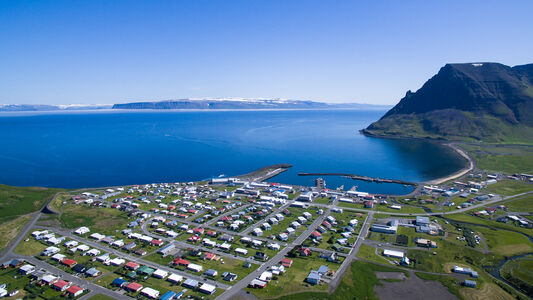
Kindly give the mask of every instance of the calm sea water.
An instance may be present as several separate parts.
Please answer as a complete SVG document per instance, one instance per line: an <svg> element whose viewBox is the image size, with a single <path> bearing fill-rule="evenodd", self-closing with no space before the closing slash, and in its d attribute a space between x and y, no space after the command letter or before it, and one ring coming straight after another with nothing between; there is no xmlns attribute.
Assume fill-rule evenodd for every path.
<svg viewBox="0 0 533 300"><path fill-rule="evenodd" d="M357 132L382 115L382 111L328 110L300 111L211 111L117 112L5 113L0 115L0 183L21 186L39 186L71 188L199 180L224 174L228 176L247 173L263 166L287 162L295 167L269 181L313 186L314 178L298 176L297 172L337 172L416 181L429 180L449 174L461 168L465 162L448 148L426 142L377 139L363 136ZM328 188L344 185L346 190L356 184L359 190L374 193L404 193L410 190L402 185L367 183L339 177L325 177Z"/></svg>

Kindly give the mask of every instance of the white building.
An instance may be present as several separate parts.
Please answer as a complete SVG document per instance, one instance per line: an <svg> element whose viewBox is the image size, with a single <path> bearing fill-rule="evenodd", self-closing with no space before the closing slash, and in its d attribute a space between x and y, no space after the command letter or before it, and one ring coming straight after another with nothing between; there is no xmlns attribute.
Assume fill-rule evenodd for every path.
<svg viewBox="0 0 533 300"><path fill-rule="evenodd" d="M89 228L85 227L84 225L83 227L81 227L75 230L74 233L78 234L79 235L85 234L89 232L90 232Z"/></svg>
<svg viewBox="0 0 533 300"><path fill-rule="evenodd" d="M184 280L183 276L176 274L172 273L167 279L167 281L174 283L179 283Z"/></svg>
<svg viewBox="0 0 533 300"><path fill-rule="evenodd" d="M168 272L161 269L158 269L152 273L152 276L156 278L163 279L167 277L168 276Z"/></svg>
<svg viewBox="0 0 533 300"><path fill-rule="evenodd" d="M383 255L386 256L396 258L402 258L406 255L403 252L399 251L392 250L386 249L383 251Z"/></svg>
<svg viewBox="0 0 533 300"><path fill-rule="evenodd" d="M203 267L199 265L195 264L192 264L192 263L187 266L187 269L195 272L201 272L203 269Z"/></svg>
<svg viewBox="0 0 533 300"><path fill-rule="evenodd" d="M149 298L155 299L159 297L160 292L156 290L149 287L145 287L141 292L141 294Z"/></svg>

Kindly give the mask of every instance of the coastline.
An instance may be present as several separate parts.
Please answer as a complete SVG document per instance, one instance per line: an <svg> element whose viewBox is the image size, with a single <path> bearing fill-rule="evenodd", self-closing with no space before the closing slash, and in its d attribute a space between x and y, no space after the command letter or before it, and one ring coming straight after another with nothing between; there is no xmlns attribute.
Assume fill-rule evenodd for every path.
<svg viewBox="0 0 533 300"><path fill-rule="evenodd" d="M422 182L420 184L427 184L438 185L443 183L460 177L466 174L471 171L475 168L475 163L473 159L463 150L456 146L454 142L448 141L442 138L420 137L408 137L392 136L372 134L365 129L359 130L359 132L367 137L388 139L407 140L419 140L437 143L441 144L443 146L449 147L455 151L459 155L467 160L467 164L461 169L449 175L442 177Z"/></svg>
<svg viewBox="0 0 533 300"><path fill-rule="evenodd" d="M463 157L468 161L467 166L466 166L460 170L447 176L435 179L426 182L424 183L438 185L443 183L460 177L466 174L471 171L475 168L475 164L473 160L466 152L455 145L455 144L452 143L442 144L451 148L456 152Z"/></svg>

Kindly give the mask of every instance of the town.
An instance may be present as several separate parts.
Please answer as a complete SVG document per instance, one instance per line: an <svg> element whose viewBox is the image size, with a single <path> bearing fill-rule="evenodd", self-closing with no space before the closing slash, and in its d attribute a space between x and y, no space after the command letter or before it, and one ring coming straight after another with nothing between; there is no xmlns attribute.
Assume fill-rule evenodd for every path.
<svg viewBox="0 0 533 300"><path fill-rule="evenodd" d="M488 252L489 235L452 218L463 212L470 218L494 219L503 226L529 231L533 226L532 220L507 208L503 203L521 195L506 196L489 190L492 185L532 184L533 176L526 174L501 175L470 172L459 180L440 185L420 185L408 196L375 195L355 190L327 189L324 178L317 178L313 188L238 178L214 178L209 181L137 185L69 192L58 195L47 207L53 217L57 208L67 215L59 224L43 221L29 226L16 247L1 263L4 270L0 278L10 278L0 289L0 296L16 296L20 291L10 286L22 287L24 293L37 293L49 298L57 296L86 299L99 293L117 299L137 298L160 299L198 298L211 299L230 299L242 293L253 294L259 298L268 298L280 294L282 289L321 291L337 287L353 260L365 260L414 270L441 271L432 261L447 264L450 272L463 276L459 284L473 289L477 286L478 272L471 266L445 260L451 247L463 247L461 251Z"/></svg>

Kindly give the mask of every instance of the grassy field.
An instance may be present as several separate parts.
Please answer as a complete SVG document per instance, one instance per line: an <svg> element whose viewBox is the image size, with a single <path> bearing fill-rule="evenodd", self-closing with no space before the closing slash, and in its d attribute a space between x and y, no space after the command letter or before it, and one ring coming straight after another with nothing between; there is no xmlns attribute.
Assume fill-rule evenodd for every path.
<svg viewBox="0 0 533 300"><path fill-rule="evenodd" d="M491 283L483 283L479 289L467 288L463 288L458 291L462 299L467 300L481 300L485 299L504 300L516 299L510 295L496 285Z"/></svg>
<svg viewBox="0 0 533 300"><path fill-rule="evenodd" d="M50 208L56 212L60 212L60 211L64 201L65 202L71 199L72 196L69 193L65 192L59 192L56 197L50 202L49 207Z"/></svg>
<svg viewBox="0 0 533 300"><path fill-rule="evenodd" d="M72 229L82 226L86 226L90 228L92 232L97 232L108 235L116 235L116 230L121 230L125 228L127 224L134 219L129 219L127 213L111 208L99 208L82 205L76 205L70 204L63 207L62 213L60 221L64 227Z"/></svg>
<svg viewBox="0 0 533 300"><path fill-rule="evenodd" d="M407 256L412 260L411 267L417 270L432 272L444 272L444 266L446 263L453 262L463 263L479 267L489 265L496 265L502 257L498 255L485 255L466 246L461 246L446 240L439 240L439 248L428 250L408 250Z"/></svg>
<svg viewBox="0 0 533 300"><path fill-rule="evenodd" d="M28 234L25 238L29 241L24 240L19 243L15 249L14 252L18 254L29 256L33 256L38 254L48 247L48 246L34 239L31 235L32 234Z"/></svg>
<svg viewBox="0 0 533 300"><path fill-rule="evenodd" d="M533 185L522 181L510 180L505 180L492 184L487 187L487 191L494 193L508 196L522 193L530 191L533 191Z"/></svg>
<svg viewBox="0 0 533 300"><path fill-rule="evenodd" d="M305 279L311 270L317 270L321 265L325 265L332 270L336 270L340 265L335 263L330 263L325 260L317 258L316 252L312 257L299 257L291 258L293 262L292 266L283 274L270 281L266 288L262 289L254 289L246 288L246 290L252 292L257 297L261 299L267 299L290 295L292 300L292 294L304 292L305 291L325 291L329 288L327 284L311 285L304 282Z"/></svg>
<svg viewBox="0 0 533 300"><path fill-rule="evenodd" d="M533 195L529 195L522 198L502 203L507 206L508 211L514 211L529 212L533 213Z"/></svg>
<svg viewBox="0 0 533 300"><path fill-rule="evenodd" d="M368 245L364 244L362 244L358 252L357 253L357 257L363 259L376 262L381 263L389 264L389 260L388 262L383 256L377 255L374 248Z"/></svg>
<svg viewBox="0 0 533 300"><path fill-rule="evenodd" d="M37 285L31 285L30 280L28 276L23 276L18 273L17 269L7 269L5 270L0 270L0 283L5 284L8 291L15 290L19 290L19 292L16 296L4 298L1 298L9 300L12 299L20 299L24 298L31 299L60 299L61 293L56 291L50 287L46 286L40 287Z"/></svg>
<svg viewBox="0 0 533 300"><path fill-rule="evenodd" d="M408 237L408 247L415 247L416 245L415 240L418 238L422 238L434 241L438 244L440 239L442 239L442 236L426 234L427 233L417 233L414 228L401 226L398 229L396 236L399 235L404 235Z"/></svg>
<svg viewBox="0 0 533 300"><path fill-rule="evenodd" d="M508 145L473 145L461 144L460 147L466 150L471 157L475 160L478 168L490 171L498 171L510 174L517 173L529 173L533 172L533 147L528 146Z"/></svg>
<svg viewBox="0 0 533 300"><path fill-rule="evenodd" d="M258 267L256 264L252 264L251 267L247 268L244 267L244 261L237 259L233 259L225 257L221 258L219 261L211 260L204 260L199 257L188 256L184 256L185 259L191 262L202 266L204 271L211 269L218 271L219 275L214 278L213 279L223 283L230 284L234 284L238 281L229 282L225 281L224 282L221 276L224 272L229 272L237 274L238 277L237 280L244 278Z"/></svg>
<svg viewBox="0 0 533 300"><path fill-rule="evenodd" d="M500 271L500 275L515 286L519 287L523 292L529 295L533 295L533 256L529 256L521 258L505 263Z"/></svg>
<svg viewBox="0 0 533 300"><path fill-rule="evenodd" d="M0 185L0 224L14 219L18 217L41 209L48 200L61 190L57 189L34 187L17 187L4 185Z"/></svg>
<svg viewBox="0 0 533 300"><path fill-rule="evenodd" d="M164 257L160 254L156 253L153 253L149 255L144 257L143 259L165 266L166 266L174 260L176 258L172 255L168 255Z"/></svg>
<svg viewBox="0 0 533 300"><path fill-rule="evenodd" d="M17 219L4 223L0 225L0 251L7 246L7 245L20 231L26 225L30 219L30 215L25 215L17 218Z"/></svg>
<svg viewBox="0 0 533 300"><path fill-rule="evenodd" d="M490 251L497 254L505 256L510 256L530 252L533 250L532 244L527 237L519 233L508 231L498 229L498 230L482 227L476 226L472 226L473 230L480 232L485 239Z"/></svg>
<svg viewBox="0 0 533 300"><path fill-rule="evenodd" d="M315 203L324 204L328 204L332 202L332 200L328 198L322 197L318 197L320 198L316 198L313 202Z"/></svg>
<svg viewBox="0 0 533 300"><path fill-rule="evenodd" d="M368 239L380 242L387 243L392 243L394 240L395 236L394 234L390 234L375 232L369 231Z"/></svg>
<svg viewBox="0 0 533 300"><path fill-rule="evenodd" d="M457 214L446 215L446 219L453 220L463 222L488 226L492 228L499 229L515 231L521 232L529 235L533 235L533 230L515 225L511 222L507 223L497 222L493 216L491 220L489 217L480 217L474 216L467 214L459 213Z"/></svg>

